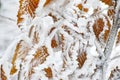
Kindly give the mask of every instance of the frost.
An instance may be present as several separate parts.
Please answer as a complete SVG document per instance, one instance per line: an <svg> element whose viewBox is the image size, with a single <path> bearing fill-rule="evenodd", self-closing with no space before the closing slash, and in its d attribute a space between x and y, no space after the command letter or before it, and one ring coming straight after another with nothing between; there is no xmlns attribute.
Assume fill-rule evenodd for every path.
<svg viewBox="0 0 120 80"><path fill-rule="evenodd" d="M25 6L26 11L22 14L18 20L18 24L19 28L21 31L20 36L16 37L12 44L9 46L5 53L0 59L0 63L3 67L4 74L8 79L9 80L41 80L101 80L105 79L106 80L109 78L112 71L114 69L119 70L115 67L118 66L118 69L120 65L117 65L117 61L119 57L117 59L115 58L119 52L119 45L115 46L114 47L110 60L109 59L106 63L103 58L107 58L104 53L105 46L107 46L105 38L106 39L108 39L109 33L110 30L113 25L113 18L109 17L108 12L110 5L107 4L100 0L69 0L71 1L65 0L50 0L52 1L46 0L39 0L41 1L33 0L28 1L22 0L25 2L23 3L19 3L23 5L23 6L28 4L28 6ZM20 21L19 20L24 17L24 20ZM104 66L106 69L106 73L103 68ZM103 77L103 72L105 72L105 74ZM32 5L33 9L28 9L31 8ZM112 74L116 76L116 73ZM36 3L36 5L33 4ZM32 12L29 11L32 10Z"/></svg>

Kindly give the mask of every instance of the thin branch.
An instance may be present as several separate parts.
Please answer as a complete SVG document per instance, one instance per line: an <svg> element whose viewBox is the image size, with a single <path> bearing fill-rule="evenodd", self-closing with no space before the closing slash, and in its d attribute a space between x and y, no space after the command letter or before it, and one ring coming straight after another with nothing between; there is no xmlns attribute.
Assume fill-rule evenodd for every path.
<svg viewBox="0 0 120 80"><path fill-rule="evenodd" d="M88 18L94 17L95 16L101 13L106 10L110 9L114 9L114 7L112 6L110 6L108 7L98 11L95 13L94 13L87 17Z"/></svg>
<svg viewBox="0 0 120 80"><path fill-rule="evenodd" d="M0 15L0 18L3 18L11 21L16 22L16 20L2 15Z"/></svg>
<svg viewBox="0 0 120 80"><path fill-rule="evenodd" d="M115 41L115 37L117 36L118 28L119 28L118 24L120 23L118 23L119 19L120 7L120 6L119 6L116 11L113 22L113 25L111 30L109 34L109 35L106 46L104 50L104 53L107 60L108 60L111 54L113 46Z"/></svg>
<svg viewBox="0 0 120 80"><path fill-rule="evenodd" d="M115 38L117 35L118 30L119 26L118 23L119 25L118 21L119 19L120 7L118 2L116 7L115 5L115 13L113 21L113 25L110 31L109 36L107 41L106 46L104 50L104 56L102 58L102 76L103 80L105 80L106 72L105 70L107 69L109 59L112 51L115 40Z"/></svg>
<svg viewBox="0 0 120 80"><path fill-rule="evenodd" d="M120 55L116 56L109 60L112 61L116 59L120 58Z"/></svg>
<svg viewBox="0 0 120 80"><path fill-rule="evenodd" d="M22 64L20 64L20 69L18 73L18 80L22 80L20 79L21 75L21 69L22 71L21 67L22 69Z"/></svg>

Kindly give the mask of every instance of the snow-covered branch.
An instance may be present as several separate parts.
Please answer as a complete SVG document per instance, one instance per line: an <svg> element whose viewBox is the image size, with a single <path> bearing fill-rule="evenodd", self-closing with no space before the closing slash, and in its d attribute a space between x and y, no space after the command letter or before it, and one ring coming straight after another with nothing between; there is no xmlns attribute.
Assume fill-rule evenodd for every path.
<svg viewBox="0 0 120 80"><path fill-rule="evenodd" d="M119 21L120 15L119 17L120 11L120 7L119 3L117 7L116 5L115 15L114 16L113 25L109 34L109 35L106 46L104 50L105 58L105 60L109 60L109 58L111 54L115 40L115 38L116 38L119 26Z"/></svg>

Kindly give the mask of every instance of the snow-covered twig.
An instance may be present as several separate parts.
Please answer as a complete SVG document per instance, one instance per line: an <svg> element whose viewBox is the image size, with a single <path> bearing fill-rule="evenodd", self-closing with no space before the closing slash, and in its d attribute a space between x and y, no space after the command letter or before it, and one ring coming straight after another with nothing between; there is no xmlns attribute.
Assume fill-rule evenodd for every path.
<svg viewBox="0 0 120 80"><path fill-rule="evenodd" d="M109 61L112 61L116 59L120 58L120 55L114 57Z"/></svg>
<svg viewBox="0 0 120 80"><path fill-rule="evenodd" d="M0 18L6 19L14 22L17 21L13 19L2 15L0 15Z"/></svg>
<svg viewBox="0 0 120 80"><path fill-rule="evenodd" d="M106 59L108 59L111 53L115 39L115 38L117 34L118 28L119 28L118 23L119 18L120 6L116 7L116 12L114 17L113 24L111 31L110 31L108 40L106 46L104 50L104 52Z"/></svg>
<svg viewBox="0 0 120 80"><path fill-rule="evenodd" d="M20 79L21 73L22 63L21 65L20 63L20 69L18 75L18 80L22 80Z"/></svg>
<svg viewBox="0 0 120 80"><path fill-rule="evenodd" d="M112 50L115 40L115 38L117 35L118 30L119 26L118 27L119 22L118 24L119 19L120 7L120 6L118 3L115 10L114 20L113 21L113 25L109 34L109 35L106 46L104 50L103 64L103 68L102 66L103 70L102 69L103 73L103 77L102 75L103 79L104 80L105 79L104 74L105 76L105 71L107 67L108 63L107 63L109 60Z"/></svg>

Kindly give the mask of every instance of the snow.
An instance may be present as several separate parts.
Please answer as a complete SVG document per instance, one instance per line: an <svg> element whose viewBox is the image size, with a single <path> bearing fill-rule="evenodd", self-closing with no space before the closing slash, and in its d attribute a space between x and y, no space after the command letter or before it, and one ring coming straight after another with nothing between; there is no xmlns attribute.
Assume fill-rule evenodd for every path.
<svg viewBox="0 0 120 80"><path fill-rule="evenodd" d="M94 19L95 21L96 17L91 15L95 12L92 11L100 6L102 12L98 14L97 18L104 18L103 14L104 15L107 15L107 10L108 6L98 0L87 0L87 2L84 6L84 7L89 8L88 12L84 12L84 11L78 9L76 6L79 2L80 3L84 4L82 0L72 0L69 2L65 0L58 0L53 2L49 5L44 8L43 7L45 0L40 0L40 2L37 9L36 10L36 17L29 23L27 22L28 16L24 15L23 17L25 17L26 21L20 24L24 24L22 26L23 30L21 32L18 28L16 24L16 16L18 8L18 1L16 0L2 0L2 2L3 6L2 6L0 15L2 15L13 19L12 21L7 19L4 19L0 18L1 22L0 27L1 27L0 32L0 48L3 48L0 54L3 55L0 59L0 66L2 63L4 68L3 68L8 79L12 80L16 80L19 72L20 70L21 74L19 79L24 80L24 78L28 79L28 76L33 80L50 80L46 75L45 77L46 71L45 73L44 69L50 67L53 75L51 80L61 80L59 79L68 80L95 80L97 79L102 80L102 72L101 68L102 60L99 59L100 56L103 55L104 46L102 46L100 42L97 40L95 35L92 29L93 29ZM25 41L21 44L23 48L20 48L19 55L15 61L15 65L17 70L18 70L15 74L11 75L9 74L11 69L13 65L11 62L13 57L16 46L19 42L21 40ZM119 63L119 59L115 59L112 61L108 61L108 65L109 65L106 71L105 79L107 80L110 74L110 71L114 69L117 65L120 67ZM84 52L85 52L87 56L86 55L86 60L81 68L78 68L78 63L77 59L78 55L80 55ZM44 55L41 56L41 54L45 54L43 50L41 53L40 51L40 57L38 54L38 59L32 60L36 57L34 55L36 54L38 49L42 47L43 46L47 47L48 56ZM119 45L116 47L114 47L111 57L111 59L120 54L119 49L120 51L120 47ZM55 49L57 50L54 50L51 46L51 41L54 37L57 41L59 45ZM38 38L39 39L38 43L36 43L32 42L34 37L34 33L35 31L38 35L39 33ZM56 22L54 20L51 15L50 17L48 14L51 13L59 18ZM28 75L28 74L31 69L35 72L34 73L30 75ZM48 34L53 27L55 27L55 29L48 36ZM31 31L31 36L28 36L30 30L33 25L32 33ZM25 48L29 48L28 53L24 52ZM63 43L62 44L61 33L64 37ZM45 59L44 63L40 63L44 57L45 57ZM73 23L77 23L76 27ZM107 29L105 27L103 31ZM65 31L69 29L69 32ZM22 67L19 67L21 63ZM56 39L56 35L57 37L59 39ZM103 34L104 32L100 33ZM3 2L6 1L6 3ZM85 17L80 17L83 16Z"/></svg>
<svg viewBox="0 0 120 80"><path fill-rule="evenodd" d="M16 37L20 34L20 30L18 28L16 24L17 22L16 23L17 17L17 12L19 5L18 0L1 0L1 5L2 3L0 10L0 50L0 55L3 55L8 46L12 43L15 38ZM1 16L5 16L3 17L1 17ZM3 18L6 17L8 18ZM11 19L6 19L9 18Z"/></svg>

